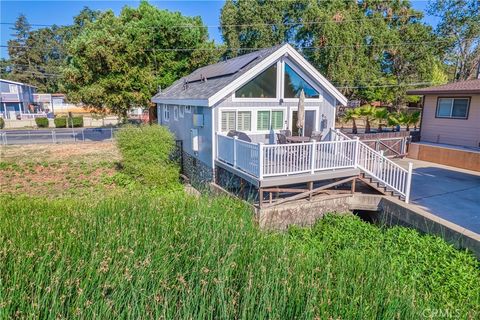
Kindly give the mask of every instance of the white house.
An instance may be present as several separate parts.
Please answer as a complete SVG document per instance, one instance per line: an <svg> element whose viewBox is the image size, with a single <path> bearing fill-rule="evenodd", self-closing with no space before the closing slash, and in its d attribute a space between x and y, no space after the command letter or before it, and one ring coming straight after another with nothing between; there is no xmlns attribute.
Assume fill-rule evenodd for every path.
<svg viewBox="0 0 480 320"><path fill-rule="evenodd" d="M337 178L358 176L359 170L356 155L360 154L358 142L334 131L336 105L347 105L347 99L298 52L289 43L254 52L198 69L189 75L180 79L154 96L151 100L158 105L159 124L167 126L183 144L184 173L195 181L213 181L218 179L218 170L226 171L260 189L270 186L288 185L296 183L311 183L316 181ZM308 137L315 133L315 140L290 138L290 142L299 143L277 144L277 133L290 133L294 136L298 134L297 121L299 96L302 89L305 94L305 106L303 135ZM405 186L395 186L399 193L405 194ZM400 171L405 175L403 184L407 183L407 172Z"/></svg>

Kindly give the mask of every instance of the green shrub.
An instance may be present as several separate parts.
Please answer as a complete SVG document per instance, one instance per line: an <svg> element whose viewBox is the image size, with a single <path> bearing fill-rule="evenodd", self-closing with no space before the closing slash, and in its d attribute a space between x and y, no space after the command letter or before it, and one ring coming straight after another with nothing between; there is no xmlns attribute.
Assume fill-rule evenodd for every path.
<svg viewBox="0 0 480 320"><path fill-rule="evenodd" d="M65 117L58 117L54 119L54 123L56 128L66 128L67 120L67 118Z"/></svg>
<svg viewBox="0 0 480 320"><path fill-rule="evenodd" d="M0 117L0 129L3 129L5 125L5 123L4 119Z"/></svg>
<svg viewBox="0 0 480 320"><path fill-rule="evenodd" d="M75 116L77 117L73 117L69 119L68 118L68 122L69 126L78 127L83 127L84 123L83 118L83 116Z"/></svg>
<svg viewBox="0 0 480 320"><path fill-rule="evenodd" d="M48 118L44 117L38 117L40 118L35 118L35 121L38 128L47 128L49 127L49 123Z"/></svg>
<svg viewBox="0 0 480 320"><path fill-rule="evenodd" d="M117 142L122 158L123 170L141 184L148 186L155 186L163 188L170 188L178 186L179 172L179 167L171 158L175 145L173 134L165 128L157 125L149 125L135 126L127 125L118 131L116 136Z"/></svg>

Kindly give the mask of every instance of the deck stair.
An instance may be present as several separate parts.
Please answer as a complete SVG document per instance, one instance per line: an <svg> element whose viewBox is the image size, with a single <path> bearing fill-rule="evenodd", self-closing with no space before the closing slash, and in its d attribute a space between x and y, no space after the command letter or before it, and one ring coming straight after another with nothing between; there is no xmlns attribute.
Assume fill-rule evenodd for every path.
<svg viewBox="0 0 480 320"><path fill-rule="evenodd" d="M357 168L361 171L359 178L361 181L383 194L394 196L408 203L409 199L412 171L412 163L409 163L408 171L402 167L384 156L382 151L377 151L367 145L356 138L357 142L356 161ZM339 141L352 140L351 138L337 130L331 129L332 138Z"/></svg>
<svg viewBox="0 0 480 320"><path fill-rule="evenodd" d="M284 186L302 182L308 182L338 178L357 176L368 185L385 194L391 194L398 197L408 203L409 199L412 170L412 164L406 169L384 156L383 151L377 151L365 144L357 137L353 139L335 129L331 129L327 140L293 144L271 144L253 143L239 140L238 137L230 137L217 133L217 149L216 162L218 166L228 168L244 179L251 180L256 187L263 188L282 185Z"/></svg>

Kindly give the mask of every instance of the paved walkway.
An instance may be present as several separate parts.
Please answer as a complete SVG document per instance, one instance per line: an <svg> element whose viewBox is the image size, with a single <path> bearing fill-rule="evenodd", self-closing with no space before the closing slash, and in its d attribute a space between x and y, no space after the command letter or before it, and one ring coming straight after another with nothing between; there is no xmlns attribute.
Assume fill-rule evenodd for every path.
<svg viewBox="0 0 480 320"><path fill-rule="evenodd" d="M427 211L433 214L450 221L472 231L480 234L480 172L461 169L429 162L405 158L396 162L407 168L409 161L413 162L414 168L412 180L411 203L415 204Z"/></svg>

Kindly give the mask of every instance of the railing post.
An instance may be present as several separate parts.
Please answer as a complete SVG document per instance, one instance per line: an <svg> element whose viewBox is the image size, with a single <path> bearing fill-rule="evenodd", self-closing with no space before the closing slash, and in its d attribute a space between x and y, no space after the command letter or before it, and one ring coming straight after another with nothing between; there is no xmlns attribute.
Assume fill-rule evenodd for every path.
<svg viewBox="0 0 480 320"><path fill-rule="evenodd" d="M413 164L412 162L409 162L408 169L407 179L406 183L405 196L405 202L409 204L410 198L411 182L412 178Z"/></svg>
<svg viewBox="0 0 480 320"><path fill-rule="evenodd" d="M259 161L259 168L258 175L260 180L264 179L263 178L264 164L264 153L263 155L264 149L264 144L261 142L258 143Z"/></svg>
<svg viewBox="0 0 480 320"><path fill-rule="evenodd" d="M233 139L233 165L236 169L237 165L237 142L238 136L234 136Z"/></svg>
<svg viewBox="0 0 480 320"><path fill-rule="evenodd" d="M358 166L359 152L360 148L359 150L360 145L359 142L360 141L358 136L356 137L355 138L355 148L354 161L354 165L356 169Z"/></svg>
<svg viewBox="0 0 480 320"><path fill-rule="evenodd" d="M311 172L313 175L315 171L316 153L316 140L314 139L312 139L311 150Z"/></svg>
<svg viewBox="0 0 480 320"><path fill-rule="evenodd" d="M381 179L383 180L383 164L384 152L385 151L381 150L379 152L381 156L380 159L379 168L378 173Z"/></svg>

